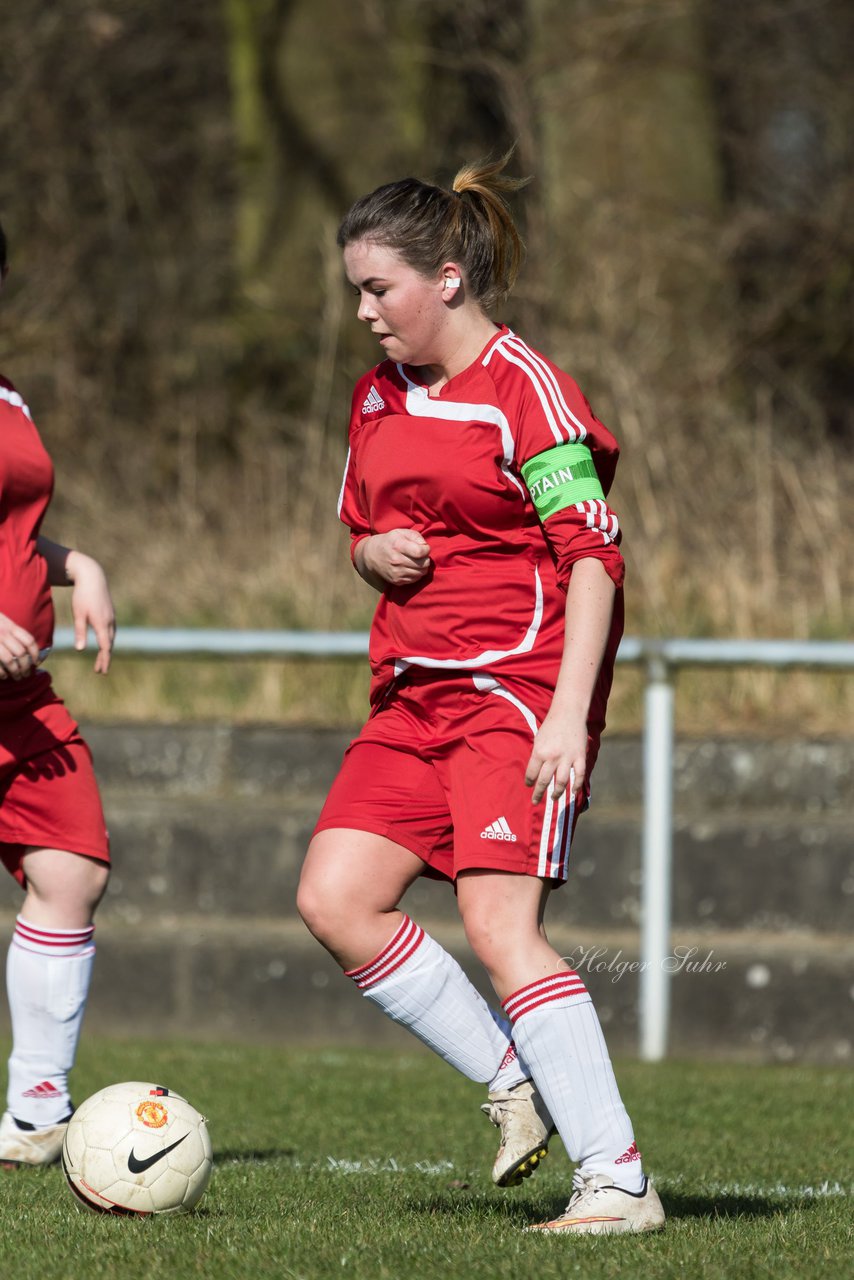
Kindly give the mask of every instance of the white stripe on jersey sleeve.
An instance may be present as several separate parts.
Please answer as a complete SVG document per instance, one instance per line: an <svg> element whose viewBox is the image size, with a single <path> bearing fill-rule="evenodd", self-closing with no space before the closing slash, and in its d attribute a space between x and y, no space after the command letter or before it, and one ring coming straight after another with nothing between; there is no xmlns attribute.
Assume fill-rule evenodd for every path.
<svg viewBox="0 0 854 1280"><path fill-rule="evenodd" d="M511 332L498 341L489 351L483 361L487 365L496 352L526 373L537 395L549 426L557 443L583 441L587 435L586 427L571 410L567 402L553 371L541 356Z"/></svg>
<svg viewBox="0 0 854 1280"><path fill-rule="evenodd" d="M585 516L587 528L602 533L605 546L614 541L619 531L619 523L616 515L611 511L603 500L595 499L576 503L575 508Z"/></svg>

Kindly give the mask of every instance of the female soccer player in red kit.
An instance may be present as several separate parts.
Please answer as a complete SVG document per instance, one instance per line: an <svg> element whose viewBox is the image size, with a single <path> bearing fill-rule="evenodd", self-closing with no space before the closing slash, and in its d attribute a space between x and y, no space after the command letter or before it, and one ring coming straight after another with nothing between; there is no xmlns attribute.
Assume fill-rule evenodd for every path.
<svg viewBox="0 0 854 1280"><path fill-rule="evenodd" d="M26 892L7 957L6 974L13 1038L8 1077L7 1108L0 1121L0 1167L47 1164L58 1159L71 1108L67 1078L74 1059L94 958L92 915L106 887L109 867L108 839L89 750L41 665L51 646L53 625L52 586L71 585L76 646L83 649L89 625L99 643L95 671L108 672L115 629L114 612L105 575L96 560L43 538L39 530L53 491L53 469L24 402L10 382L0 376L0 769L0 859ZM0 227L0 286L7 275L6 240Z"/></svg>
<svg viewBox="0 0 854 1280"><path fill-rule="evenodd" d="M623 564L617 519L606 502L619 451L572 379L489 314L513 287L522 247L502 192L523 185L504 176L504 161L462 169L449 192L410 178L380 188L353 205L338 232L346 273L359 299L358 315L375 333L386 358L356 384L339 516L350 529L354 567L380 594L371 634L372 712L350 748L314 831L297 900L306 924L366 996L472 1079L489 1085L488 1113L503 1135L492 1177L507 1186L533 1170L556 1127L577 1169L565 1214L536 1228L552 1232L638 1232L663 1226L662 1206L643 1166L585 983L550 946L542 922L548 894L566 878L572 828L587 802L622 625ZM506 1017L492 1012L452 958L397 906L407 887L422 873L452 880L469 943L488 973Z"/></svg>

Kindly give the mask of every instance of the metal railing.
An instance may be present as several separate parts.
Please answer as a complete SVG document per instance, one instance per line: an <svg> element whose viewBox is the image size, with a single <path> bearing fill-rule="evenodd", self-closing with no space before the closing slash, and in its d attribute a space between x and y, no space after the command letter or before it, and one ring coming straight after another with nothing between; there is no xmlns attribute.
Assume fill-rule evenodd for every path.
<svg viewBox="0 0 854 1280"><path fill-rule="evenodd" d="M644 1061L659 1061L666 1055L669 1024L669 973L665 961L670 954L675 674L684 667L732 667L791 668L854 671L854 642L766 640L660 639L624 637L616 661L643 666L645 674L643 745L644 802L643 810L640 983L639 994L639 1054ZM364 657L368 651L368 632L235 631L208 629L164 629L127 627L118 631L116 650L128 656L221 658ZM54 650L73 650L72 628L56 628Z"/></svg>

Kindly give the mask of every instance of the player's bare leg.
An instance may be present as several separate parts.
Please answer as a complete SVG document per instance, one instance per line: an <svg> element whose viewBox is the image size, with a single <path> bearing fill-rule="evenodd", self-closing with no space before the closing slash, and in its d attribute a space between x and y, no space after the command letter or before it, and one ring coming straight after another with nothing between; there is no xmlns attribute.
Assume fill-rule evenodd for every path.
<svg viewBox="0 0 854 1280"><path fill-rule="evenodd" d="M95 911L105 892L109 876L109 866L89 857L54 849L30 849L24 856L23 866L27 881L27 887L20 914L33 925L48 928L69 929L82 928L91 925Z"/></svg>
<svg viewBox="0 0 854 1280"><path fill-rule="evenodd" d="M384 837L360 830L346 829L325 829L312 838L303 867L297 897L297 907L307 927L346 972L369 960L385 946L404 918L398 905L406 890L424 871L424 862L409 850Z"/></svg>

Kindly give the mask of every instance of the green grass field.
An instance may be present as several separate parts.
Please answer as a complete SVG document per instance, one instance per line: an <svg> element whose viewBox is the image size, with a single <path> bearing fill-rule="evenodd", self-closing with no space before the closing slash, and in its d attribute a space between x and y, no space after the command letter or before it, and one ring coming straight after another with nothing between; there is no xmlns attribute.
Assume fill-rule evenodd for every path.
<svg viewBox="0 0 854 1280"><path fill-rule="evenodd" d="M23 1280L219 1277L235 1280L265 1277L450 1280L660 1278L850 1277L854 1271L854 1169L851 1162L854 1073L839 1069L683 1064L618 1064L618 1074L642 1147L670 1217L665 1233L648 1237L568 1239L526 1235L521 1228L561 1208L568 1193L570 1166L557 1139L541 1172L518 1189L501 1192L489 1179L495 1132L478 1110L482 1092L425 1053L391 1057L367 1051L287 1051L268 1048L87 1040L82 1047L74 1084L78 1100L113 1080L154 1079L184 1094L209 1117L216 1162L212 1184L195 1214L127 1222L78 1212L57 1168L0 1176L0 1266L3 1276Z"/></svg>

